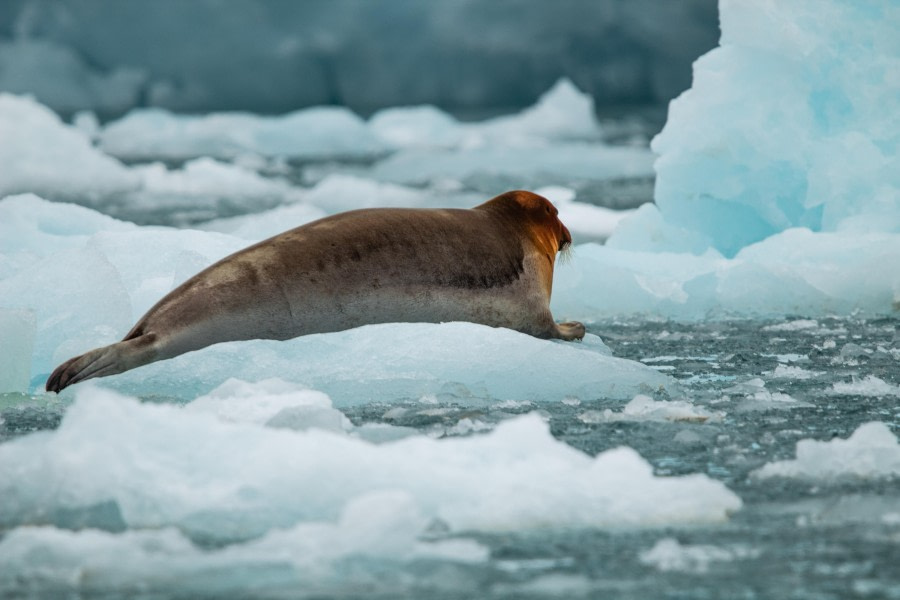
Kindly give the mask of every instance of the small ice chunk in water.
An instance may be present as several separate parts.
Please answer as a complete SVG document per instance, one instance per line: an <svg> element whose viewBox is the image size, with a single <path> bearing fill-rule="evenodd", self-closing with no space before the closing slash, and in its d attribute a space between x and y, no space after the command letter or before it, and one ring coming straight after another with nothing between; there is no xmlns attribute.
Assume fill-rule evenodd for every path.
<svg viewBox="0 0 900 600"><path fill-rule="evenodd" d="M709 422L720 422L724 416L722 412L708 411L687 401L656 401L647 396L637 394L619 413L608 409L602 411L586 411L577 418L586 423L604 423L622 421L655 421L696 422L700 423Z"/></svg>
<svg viewBox="0 0 900 600"><path fill-rule="evenodd" d="M32 356L36 326L35 314L31 311L24 309L18 310L14 309L0 308L0 371L0 393L9 392L27 392L29 387Z"/></svg>
<svg viewBox="0 0 900 600"><path fill-rule="evenodd" d="M800 440L797 444L796 459L772 462L753 472L754 476L760 478L777 477L789 477L801 479L829 481L849 477L855 477L867 479L884 478L900 476L900 442L885 423L875 421L861 425L846 439L837 438L829 441L821 441L810 439Z"/></svg>
<svg viewBox="0 0 900 600"><path fill-rule="evenodd" d="M843 395L873 397L900 396L900 385L894 385L883 380L874 375L869 375L861 379L854 378L851 382L835 382L827 393L834 395Z"/></svg>
<svg viewBox="0 0 900 600"><path fill-rule="evenodd" d="M316 418L321 412L333 413L342 418L342 413L332 408L331 400L326 394L275 378L268 379L253 383L230 378L209 393L194 400L185 406L186 411L213 414L224 421L260 424L267 424L277 417L283 417L287 411L297 411L295 415L306 415Z"/></svg>
<svg viewBox="0 0 900 600"><path fill-rule="evenodd" d="M722 547L711 545L698 545L680 544L676 538L662 538L652 548L642 553L639 558L641 563L653 566L659 570L665 572L674 571L695 574L704 574L709 572L711 565L717 562L726 562L759 556L759 551L745 546Z"/></svg>

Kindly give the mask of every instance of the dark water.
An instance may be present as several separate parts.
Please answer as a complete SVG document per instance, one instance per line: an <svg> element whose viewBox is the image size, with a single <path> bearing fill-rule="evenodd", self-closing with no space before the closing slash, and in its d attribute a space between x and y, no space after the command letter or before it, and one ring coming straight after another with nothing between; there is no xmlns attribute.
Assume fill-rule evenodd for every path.
<svg viewBox="0 0 900 600"><path fill-rule="evenodd" d="M491 424L518 412L540 410L548 416L554 436L592 455L615 446L630 445L653 465L657 475L704 474L721 481L742 498L745 506L725 524L705 526L610 530L554 530L471 536L490 548L490 562L476 566L426 561L381 570L349 560L341 565L337 578L308 587L285 571L222 574L214 578L189 581L173 589L131 589L124 597L294 597L469 598L574 597L621 598L795 598L799 599L900 598L900 478L815 481L753 478L749 473L768 462L793 458L798 439L846 437L864 422L881 421L900 434L900 398L833 394L832 384L875 376L894 386L900 383L900 341L896 320L823 319L790 329L777 330L782 323L753 321L693 324L658 322L598 324L592 328L620 357L644 361L682 381L685 396L698 406L725 416L705 422L632 421L598 422L582 418L587 412L622 406L601 398L575 405L556 403L496 410L447 405L437 407L369 405L347 411L354 423L387 422L429 432L456 424L464 416ZM0 439L9 439L30 431L55 427L65 407L8 395L0 403ZM665 537L685 546L675 562L660 567L641 558ZM752 379L761 378L766 392L789 395L795 402L754 398ZM811 374L808 379L775 377L777 367L797 367ZM95 590L82 596L120 597ZM37 596L53 590L35 590Z"/></svg>

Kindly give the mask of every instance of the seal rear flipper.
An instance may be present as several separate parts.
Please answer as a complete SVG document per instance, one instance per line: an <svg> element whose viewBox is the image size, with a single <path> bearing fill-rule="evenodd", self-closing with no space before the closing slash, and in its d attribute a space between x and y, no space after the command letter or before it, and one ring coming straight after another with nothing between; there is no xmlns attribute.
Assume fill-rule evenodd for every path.
<svg viewBox="0 0 900 600"><path fill-rule="evenodd" d="M137 337L93 350L68 360L55 369L46 382L46 391L58 392L71 385L87 379L117 374L157 360L156 353L152 343L156 336L151 334Z"/></svg>

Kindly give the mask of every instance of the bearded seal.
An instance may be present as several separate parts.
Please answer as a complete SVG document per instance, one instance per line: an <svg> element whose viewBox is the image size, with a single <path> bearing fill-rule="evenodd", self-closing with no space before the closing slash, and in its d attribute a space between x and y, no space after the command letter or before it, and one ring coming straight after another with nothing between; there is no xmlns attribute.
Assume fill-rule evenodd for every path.
<svg viewBox="0 0 900 600"><path fill-rule="evenodd" d="M288 339L307 334L337 331L373 323L467 321L516 330L536 337L575 340L584 337L585 327L579 322L555 323L549 307L556 254L571 246L571 235L557 216L557 209L545 198L527 191L510 191L471 209L361 209L330 216L279 234L222 259L167 294L140 319L122 341L78 355L59 366L47 380L46 390L56 392L86 379L111 375L221 342L254 339Z"/></svg>

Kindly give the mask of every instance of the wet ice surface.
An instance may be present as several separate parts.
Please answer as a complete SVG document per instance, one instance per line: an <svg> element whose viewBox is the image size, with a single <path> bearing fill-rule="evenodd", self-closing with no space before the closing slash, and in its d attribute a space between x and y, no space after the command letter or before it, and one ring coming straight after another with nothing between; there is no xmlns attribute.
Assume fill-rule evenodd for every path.
<svg viewBox="0 0 900 600"><path fill-rule="evenodd" d="M900 378L900 341L895 320L789 319L692 324L665 322L604 323L592 326L618 357L639 361L679 381L684 394L661 393L636 401L598 397L535 403L510 401L481 404L430 397L402 402L375 402L342 408L336 419L323 396L274 383L252 408L242 405L240 383L208 396L182 422L217 415L227 422L258 423L282 412L280 425L289 429L299 410L318 410L318 426L346 436L323 446L336 477L343 477L338 448L367 438L381 442L365 470L377 474L382 460L397 462L383 440L434 439L413 453L436 451L446 442L485 444L484 465L504 447L498 437L521 414L536 413L548 420L551 436L571 448L562 454L577 462L628 445L649 463L658 479L701 473L738 495L744 505L725 521L641 523L636 527L610 525L611 505L576 519L578 502L567 507L565 498L578 493L578 477L554 484L566 493L540 508L546 524L536 528L516 516L512 528L497 533L495 516L479 527L479 514L515 514L515 494L501 491L501 505L453 505L451 488L472 485L456 479L441 498L429 500L427 485L384 497L381 492L358 497L335 516L340 501L319 516L327 522L266 530L266 516L240 512L260 499L251 486L230 500L218 486L207 491L219 499L205 507L244 515L232 528L254 516L267 532L246 542L235 541L234 532L194 516L175 528L138 525L141 506L105 503L68 513L51 501L57 513L18 518L37 525L54 523L58 528L7 528L0 553L19 568L18 579L0 578L3 589L124 593L139 598L169 591L196 596L285 596L484 597L507 598L529 595L634 597L780 597L788 589L800 598L892 597L900 594L897 560L900 541L900 453L895 442L900 420L896 391ZM1 399L3 447L30 431L55 428L69 401L9 394ZM818 440L828 453L809 455L800 475L765 477L781 461L795 461L801 440ZM534 481L541 481L539 461L564 449L541 437L539 421L531 421L530 443L514 453L535 449ZM145 487L143 501L170 487L124 476L131 486ZM448 455L434 455L437 474L470 446L462 445ZM813 463L824 456L829 465L850 457L846 468L820 474ZM858 469L869 445L881 471ZM152 439L154 427L145 422L133 440ZM850 455L840 450L855 431L857 443ZM159 506L178 512L179 502L170 498ZM434 521L429 501L446 513ZM623 418L589 418L608 411ZM300 538L317 550L303 554ZM174 400L145 398L149 406ZM78 440L63 455L78 454ZM309 496L327 498L334 490Z"/></svg>

